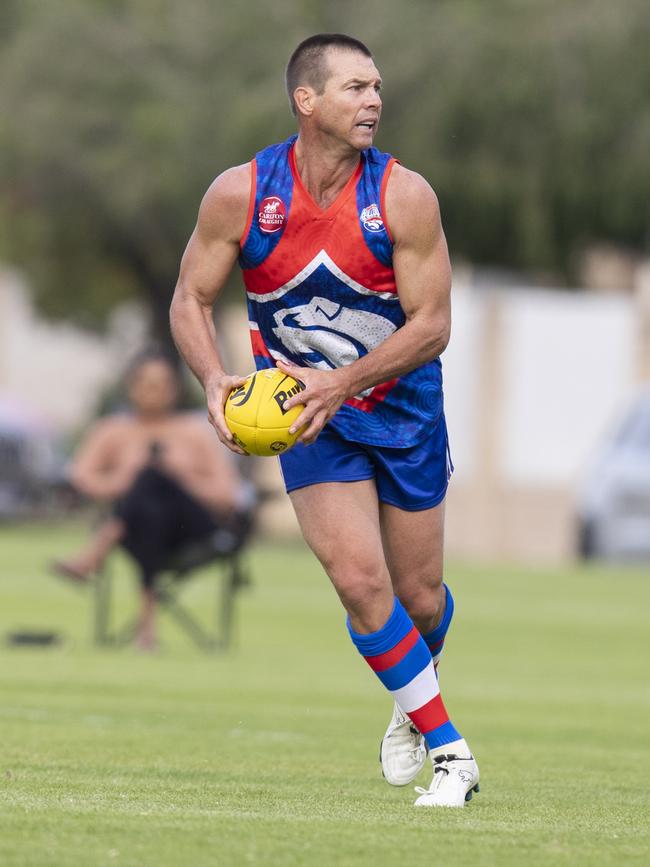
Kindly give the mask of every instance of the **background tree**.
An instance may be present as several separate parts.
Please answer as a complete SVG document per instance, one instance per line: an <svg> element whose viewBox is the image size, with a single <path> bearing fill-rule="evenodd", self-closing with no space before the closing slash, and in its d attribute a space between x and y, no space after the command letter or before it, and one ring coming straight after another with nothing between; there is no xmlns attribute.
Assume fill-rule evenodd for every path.
<svg viewBox="0 0 650 867"><path fill-rule="evenodd" d="M136 296L150 308L154 333L168 340L167 308L183 248L191 231L202 193L219 170L248 159L257 149L288 134L294 128L282 87L282 72L289 52L302 37L321 30L347 31L369 42L385 79L386 112L377 143L429 178L440 196L452 252L478 263L515 267L571 280L575 253L590 242L607 240L643 251L648 239L650 116L648 109L650 17L642 0L622 0L616 5L599 0L497 0L489 4L476 0L407 3L279 0L262 9L254 2L145 0L5 0L0 13L0 246L1 257L28 269L38 302L45 312L97 327L117 301Z"/></svg>

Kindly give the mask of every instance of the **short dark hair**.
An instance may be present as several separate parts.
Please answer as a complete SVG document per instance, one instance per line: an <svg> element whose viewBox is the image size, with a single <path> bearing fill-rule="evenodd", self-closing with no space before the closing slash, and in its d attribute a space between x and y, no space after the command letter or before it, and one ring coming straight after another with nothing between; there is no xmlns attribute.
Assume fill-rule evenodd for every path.
<svg viewBox="0 0 650 867"><path fill-rule="evenodd" d="M358 52L371 59L372 54L365 44L355 38L340 33L320 33L312 36L302 41L293 52L288 63L285 76L286 86L292 113L296 116L296 107L293 94L298 86L305 84L311 87L319 94L323 93L328 76L328 70L325 58L326 53L329 48L337 48L345 50Z"/></svg>
<svg viewBox="0 0 650 867"><path fill-rule="evenodd" d="M133 380L145 365L152 362L163 363L172 371L176 379L180 382L180 372L178 360L172 353L154 343L140 350L130 360L124 372L123 377L124 381L128 384Z"/></svg>

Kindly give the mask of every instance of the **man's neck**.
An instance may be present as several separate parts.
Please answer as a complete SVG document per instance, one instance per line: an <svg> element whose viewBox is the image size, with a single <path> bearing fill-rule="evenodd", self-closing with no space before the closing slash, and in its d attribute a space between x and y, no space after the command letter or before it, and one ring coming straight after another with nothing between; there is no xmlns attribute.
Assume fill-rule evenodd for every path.
<svg viewBox="0 0 650 867"><path fill-rule="evenodd" d="M319 207L325 209L333 203L358 166L360 157L357 150L346 145L334 144L330 138L317 134L309 134L302 130L296 142L294 152L296 164L303 185Z"/></svg>
<svg viewBox="0 0 650 867"><path fill-rule="evenodd" d="M170 419L172 414L170 411L150 412L134 410L133 415L137 422L144 427L151 428L155 428L161 426Z"/></svg>

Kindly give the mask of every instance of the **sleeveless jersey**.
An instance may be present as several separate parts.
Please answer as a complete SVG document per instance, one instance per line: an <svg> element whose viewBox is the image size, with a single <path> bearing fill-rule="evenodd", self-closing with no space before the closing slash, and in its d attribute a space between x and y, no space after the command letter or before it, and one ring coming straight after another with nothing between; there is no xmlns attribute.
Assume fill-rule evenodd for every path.
<svg viewBox="0 0 650 867"><path fill-rule="evenodd" d="M358 167L334 202L325 210L319 208L303 186L294 160L295 135L286 141L260 151L252 163L252 186L246 229L240 243L240 263L247 292L252 347L257 369L275 366L275 360L286 359L297 365L329 370L350 364L376 347L406 323L399 301L392 263L393 242L385 216L384 200L387 181L395 159L373 148L362 152ZM438 358L396 379L378 385L346 401L329 423L345 438L369 445L408 447L420 442L442 413L442 371Z"/></svg>

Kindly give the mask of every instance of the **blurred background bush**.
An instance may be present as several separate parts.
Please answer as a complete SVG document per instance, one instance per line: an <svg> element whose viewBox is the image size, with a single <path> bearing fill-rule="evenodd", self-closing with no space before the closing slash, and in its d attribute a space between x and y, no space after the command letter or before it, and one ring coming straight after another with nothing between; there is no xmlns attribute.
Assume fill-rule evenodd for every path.
<svg viewBox="0 0 650 867"><path fill-rule="evenodd" d="M280 0L263 7L253 2L142 0L3 0L0 20L0 396L54 441L73 437L95 411L128 356L151 338L168 344L167 310L184 245L192 230L200 197L215 175L294 130L283 87L283 65L297 41L317 31L345 31L369 43L385 81L384 116L376 144L428 178L439 195L456 274L455 338L445 358L448 411L458 477L450 495L449 538L451 549L471 555L562 561L580 550L598 552L589 476L602 473L594 462L650 376L650 268L648 264L650 115L648 103L650 15L642 0L538 0L367 2ZM235 274L224 296L219 321L235 367L250 368L240 279ZM650 556L650 490L632 496L637 508L633 547L608 548L610 556ZM290 515L275 502L267 518L270 532L293 532ZM275 464L258 462L259 476L277 481ZM650 441L633 460L650 463Z"/></svg>

